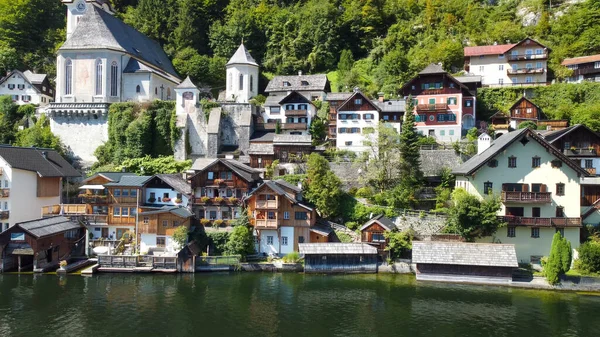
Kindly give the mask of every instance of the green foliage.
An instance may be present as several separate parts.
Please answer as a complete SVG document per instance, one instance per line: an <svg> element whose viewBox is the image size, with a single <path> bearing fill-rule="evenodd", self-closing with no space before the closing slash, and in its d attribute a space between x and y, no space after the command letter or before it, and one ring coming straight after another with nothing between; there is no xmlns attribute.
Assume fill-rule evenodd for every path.
<svg viewBox="0 0 600 337"><path fill-rule="evenodd" d="M572 256L571 243L558 232L556 232L553 238L549 257L544 265L544 273L548 282L552 285L560 283L560 276L569 271L571 263Z"/></svg>
<svg viewBox="0 0 600 337"><path fill-rule="evenodd" d="M126 172L131 172L143 175L151 175L164 173L165 174L181 173L187 170L191 167L191 160L181 161L176 161L173 156L166 156L154 158L147 156L136 158L124 160L121 166Z"/></svg>
<svg viewBox="0 0 600 337"><path fill-rule="evenodd" d="M248 213L245 209L240 212L240 217L234 220L232 224L234 227L225 246L225 252L230 255L242 255L242 257L254 253L254 240L252 230L248 216Z"/></svg>
<svg viewBox="0 0 600 337"><path fill-rule="evenodd" d="M279 118L276 122L275 129L275 133L277 134L281 134L281 124Z"/></svg>
<svg viewBox="0 0 600 337"><path fill-rule="evenodd" d="M360 188L356 191L355 196L361 198L368 198L372 197L374 193L373 192L372 188L368 186L365 186Z"/></svg>
<svg viewBox="0 0 600 337"><path fill-rule="evenodd" d="M537 125L535 122L531 121L526 121L520 124L519 123L518 129L522 129L527 128L534 130L537 130Z"/></svg>
<svg viewBox="0 0 600 337"><path fill-rule="evenodd" d="M262 106L266 101L266 96L265 96L261 94L257 95L248 101L248 102L257 106Z"/></svg>
<svg viewBox="0 0 600 337"><path fill-rule="evenodd" d="M188 236L188 228L184 226L179 226L179 227L175 229L172 235L172 238L177 244L179 248L180 249L187 244Z"/></svg>
<svg viewBox="0 0 600 337"><path fill-rule="evenodd" d="M472 241L476 238L493 235L503 224L497 217L497 213L501 207L500 197L494 196L489 196L482 200L460 188L451 193L451 204L448 211L448 217L447 222L448 230L459 234L468 241Z"/></svg>
<svg viewBox="0 0 600 337"><path fill-rule="evenodd" d="M419 138L415 125L415 116L411 112L405 115L405 120L402 126L402 131L400 135L400 144L399 148L400 152L399 174L403 177L402 181L405 187L415 189L422 185L423 174L420 168L420 155L418 142ZM413 111L414 107L412 96L407 97L407 104L406 111Z"/></svg>
<svg viewBox="0 0 600 337"><path fill-rule="evenodd" d="M400 258L403 252L412 249L413 234L408 231L385 231L384 236L388 241L386 249L389 253L392 259L396 259Z"/></svg>
<svg viewBox="0 0 600 337"><path fill-rule="evenodd" d="M17 109L17 114L21 116L23 116L29 118L34 116L36 112L36 106L32 104L25 104L23 105L19 105Z"/></svg>
<svg viewBox="0 0 600 337"><path fill-rule="evenodd" d="M173 59L173 65L178 72L184 77L189 76L196 85L208 85L212 87L224 87L226 82L226 74L224 70L227 60L225 57L203 55L199 54L196 50L191 47L187 47L178 51Z"/></svg>
<svg viewBox="0 0 600 337"><path fill-rule="evenodd" d="M357 201L355 198L344 192L340 198L340 206L339 215L346 223L347 228L349 223L349 222L356 223L356 226L363 224L370 219L372 214L383 214L387 217L395 217L397 214L392 208L379 206L369 206Z"/></svg>
<svg viewBox="0 0 600 337"><path fill-rule="evenodd" d="M312 141L313 145L319 145L324 142L327 135L328 123L327 119L324 119L316 116L312 120L309 129L309 133L312 137Z"/></svg>
<svg viewBox="0 0 600 337"><path fill-rule="evenodd" d="M306 174L286 174L288 175L279 176L276 178L284 180L289 183L294 185L298 185L299 182L303 182L306 178Z"/></svg>
<svg viewBox="0 0 600 337"><path fill-rule="evenodd" d="M65 154L65 148L60 139L51 132L49 122L43 114L33 127L24 129L17 132L15 145L23 147L37 147L54 149L60 154L64 156Z"/></svg>
<svg viewBox="0 0 600 337"><path fill-rule="evenodd" d="M307 166L307 174L305 192L305 196L309 201L315 205L319 213L325 218L337 214L339 210L340 200L342 193L340 179L332 172L326 159L317 153L311 153L308 159Z"/></svg>
<svg viewBox="0 0 600 337"><path fill-rule="evenodd" d="M214 231L209 232L205 232L208 239L208 243L212 248L213 255L223 255L226 251L227 245L229 241L230 233L228 232Z"/></svg>
<svg viewBox="0 0 600 337"><path fill-rule="evenodd" d="M301 261L301 260L300 256L298 252L292 252L287 254L282 258L282 259L284 263L297 263Z"/></svg>
<svg viewBox="0 0 600 337"><path fill-rule="evenodd" d="M266 166L264 175L265 179L272 179L274 174L274 170L278 167L279 163L279 160L274 160L271 164Z"/></svg>
<svg viewBox="0 0 600 337"><path fill-rule="evenodd" d="M353 242L353 241L352 237L348 234L342 231L337 230L336 229L335 234L339 240L339 242L345 243L349 243ZM346 225L348 226L348 222ZM350 228L349 226L348 228Z"/></svg>
<svg viewBox="0 0 600 337"><path fill-rule="evenodd" d="M600 273L600 243L593 241L588 241L580 246L578 250L578 258L575 262L577 269L583 272L588 273Z"/></svg>
<svg viewBox="0 0 600 337"><path fill-rule="evenodd" d="M393 189L398 183L402 176L398 168L401 157L401 134L398 134L396 130L387 123L380 123L374 132L368 133L363 142L363 144L369 148L364 154L364 164L362 168L363 172L361 176L362 181L379 193Z"/></svg>

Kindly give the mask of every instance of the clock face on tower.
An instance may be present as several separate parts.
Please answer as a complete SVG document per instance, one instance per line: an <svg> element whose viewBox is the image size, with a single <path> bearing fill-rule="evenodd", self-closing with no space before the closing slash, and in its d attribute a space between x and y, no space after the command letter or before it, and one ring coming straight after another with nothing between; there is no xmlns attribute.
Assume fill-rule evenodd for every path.
<svg viewBox="0 0 600 337"><path fill-rule="evenodd" d="M87 7L85 0L78 0L76 4L76 10L79 12L84 12L86 9L86 5Z"/></svg>

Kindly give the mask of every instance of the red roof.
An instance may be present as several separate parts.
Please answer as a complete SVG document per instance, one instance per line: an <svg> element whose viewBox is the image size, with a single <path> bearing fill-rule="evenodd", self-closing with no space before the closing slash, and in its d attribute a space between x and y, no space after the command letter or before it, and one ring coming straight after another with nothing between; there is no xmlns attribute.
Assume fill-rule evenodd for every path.
<svg viewBox="0 0 600 337"><path fill-rule="evenodd" d="M564 60L561 64L565 66L579 64L594 62L600 61L600 54L595 55L585 56L584 56L572 58L568 58Z"/></svg>
<svg viewBox="0 0 600 337"><path fill-rule="evenodd" d="M471 56L501 54L505 53L517 44L505 44L503 45L494 45L482 46L464 47L464 57Z"/></svg>

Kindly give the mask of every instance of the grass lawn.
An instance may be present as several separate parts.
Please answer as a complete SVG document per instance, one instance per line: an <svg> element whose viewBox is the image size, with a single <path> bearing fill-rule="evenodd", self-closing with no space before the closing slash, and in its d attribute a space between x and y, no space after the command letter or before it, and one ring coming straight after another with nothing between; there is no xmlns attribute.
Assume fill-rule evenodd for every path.
<svg viewBox="0 0 600 337"><path fill-rule="evenodd" d="M600 273L590 273L582 272L579 270L575 269L571 269L564 275L571 276L575 276L579 277L583 276L588 277L595 277L600 278Z"/></svg>

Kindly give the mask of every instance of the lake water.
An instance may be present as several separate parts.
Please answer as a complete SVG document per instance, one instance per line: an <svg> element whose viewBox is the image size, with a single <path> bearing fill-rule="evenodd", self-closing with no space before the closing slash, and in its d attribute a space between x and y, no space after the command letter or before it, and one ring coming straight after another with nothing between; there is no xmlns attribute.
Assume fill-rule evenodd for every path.
<svg viewBox="0 0 600 337"><path fill-rule="evenodd" d="M524 336L528 337L567 336L600 336L600 296L496 287L474 286L416 282L413 275L353 275L327 276L286 273L214 273L171 275L105 274L86 277L75 275L64 277L53 275L0 275L0 336L267 336Z"/></svg>

